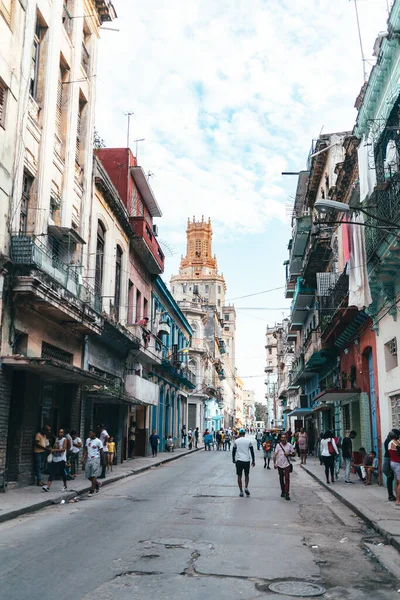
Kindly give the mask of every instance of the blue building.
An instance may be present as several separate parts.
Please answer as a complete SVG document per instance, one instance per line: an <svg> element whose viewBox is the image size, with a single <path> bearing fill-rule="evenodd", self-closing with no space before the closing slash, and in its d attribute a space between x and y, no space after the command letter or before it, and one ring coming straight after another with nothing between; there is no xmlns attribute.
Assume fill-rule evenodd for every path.
<svg viewBox="0 0 400 600"><path fill-rule="evenodd" d="M153 282L151 310L151 319L161 344L162 362L153 366L153 381L159 385L159 399L158 406L153 406L150 415L149 431L155 429L160 437L161 442L160 449L164 450L166 438L171 434L177 447L181 446L181 433L182 427L187 425L188 419L188 396L195 388L195 374L188 366L188 351L192 334L192 329L184 315L161 278L157 276Z"/></svg>

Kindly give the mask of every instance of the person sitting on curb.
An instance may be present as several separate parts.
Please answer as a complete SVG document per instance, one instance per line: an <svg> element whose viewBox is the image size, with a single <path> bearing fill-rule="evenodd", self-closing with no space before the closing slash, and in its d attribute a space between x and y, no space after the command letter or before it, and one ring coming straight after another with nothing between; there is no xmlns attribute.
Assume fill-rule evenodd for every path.
<svg viewBox="0 0 400 600"><path fill-rule="evenodd" d="M365 485L371 485L372 481L372 475L375 475L378 479L378 460L376 456L376 451L372 451L367 455L365 456L364 460L364 464L366 472L366 480Z"/></svg>
<svg viewBox="0 0 400 600"><path fill-rule="evenodd" d="M360 447L358 453L359 457L355 463L354 464L357 473L361 481L364 482L366 481L366 472L364 464L364 460L366 455L366 451L364 447ZM355 459L356 461L356 456Z"/></svg>
<svg viewBox="0 0 400 600"><path fill-rule="evenodd" d="M169 452L174 452L174 443L173 439L171 435L169 435L166 442L166 451Z"/></svg>

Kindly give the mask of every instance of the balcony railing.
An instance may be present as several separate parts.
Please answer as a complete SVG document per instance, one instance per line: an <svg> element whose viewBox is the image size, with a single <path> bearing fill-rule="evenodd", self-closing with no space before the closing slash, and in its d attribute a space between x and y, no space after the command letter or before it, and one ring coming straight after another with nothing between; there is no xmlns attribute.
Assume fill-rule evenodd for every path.
<svg viewBox="0 0 400 600"><path fill-rule="evenodd" d="M384 183L378 183L376 187L375 191L367 201L363 203L363 207L377 218L367 217L365 220L365 241L367 260L370 260L384 239L390 236L380 218L395 225L400 222L400 173L398 172ZM367 227L371 224L373 227ZM375 229L374 227L379 227L379 229Z"/></svg>
<svg viewBox="0 0 400 600"><path fill-rule="evenodd" d="M327 295L320 296L319 301L319 307L321 328L324 329L330 322L337 311L345 306L347 307L347 300L349 288L349 279L347 274L344 271L339 277L334 285L327 291Z"/></svg>
<svg viewBox="0 0 400 600"><path fill-rule="evenodd" d="M96 294L94 289L82 280L82 277L79 272L81 265L68 265L62 261L42 242L35 236L20 235L12 236L11 243L11 247L12 259L15 265L37 268L46 273L60 284L76 297L97 311L101 313L101 297Z"/></svg>
<svg viewBox="0 0 400 600"><path fill-rule="evenodd" d="M133 240L133 245L135 249L139 254L152 274L159 274L163 272L165 258L155 235L151 228L144 217L130 217L130 222L135 234L135 238Z"/></svg>

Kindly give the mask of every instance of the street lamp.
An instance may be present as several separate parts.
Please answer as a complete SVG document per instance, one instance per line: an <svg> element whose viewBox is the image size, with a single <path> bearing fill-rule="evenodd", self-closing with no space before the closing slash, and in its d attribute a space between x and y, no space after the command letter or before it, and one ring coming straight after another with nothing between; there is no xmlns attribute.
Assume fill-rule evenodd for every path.
<svg viewBox="0 0 400 600"><path fill-rule="evenodd" d="M332 222L334 223L342 223L360 225L366 227L386 231L400 240L400 235L397 234L389 230L397 230L400 228L387 220L372 214L367 211L361 206L351 207L347 204L329 199L321 199L316 201L314 206L317 211L321 213L326 213L328 212L348 214L354 212L360 212L373 219L385 225L385 226L374 225L370 223L366 223L355 221L343 221L341 220ZM319 224L324 224L320 222L316 222Z"/></svg>

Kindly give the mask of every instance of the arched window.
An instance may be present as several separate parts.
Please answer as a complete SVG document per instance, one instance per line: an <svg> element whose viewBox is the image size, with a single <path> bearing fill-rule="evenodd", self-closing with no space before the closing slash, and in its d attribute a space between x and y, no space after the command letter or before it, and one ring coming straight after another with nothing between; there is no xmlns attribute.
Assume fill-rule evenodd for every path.
<svg viewBox="0 0 400 600"><path fill-rule="evenodd" d="M101 221L98 221L97 232L96 257L95 284L95 293L102 297L103 280L104 272L104 259L105 237L105 228Z"/></svg>
<svg viewBox="0 0 400 600"><path fill-rule="evenodd" d="M117 245L116 252L115 280L115 291L114 298L115 316L118 321L119 317L120 301L121 289L121 284L122 262L122 258L123 254L122 250L119 245Z"/></svg>
<svg viewBox="0 0 400 600"><path fill-rule="evenodd" d="M193 340L194 340L198 339L198 335L199 333L198 328L198 324L196 322L192 322L191 325L193 331L193 335L192 336Z"/></svg>

